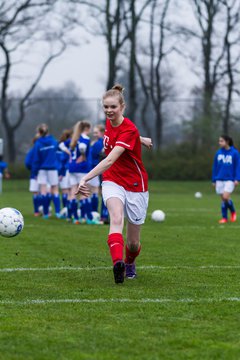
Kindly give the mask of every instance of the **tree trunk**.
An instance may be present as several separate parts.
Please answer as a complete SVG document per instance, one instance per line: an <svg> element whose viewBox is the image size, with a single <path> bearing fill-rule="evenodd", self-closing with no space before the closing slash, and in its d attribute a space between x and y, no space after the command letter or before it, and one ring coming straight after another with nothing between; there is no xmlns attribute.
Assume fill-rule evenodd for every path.
<svg viewBox="0 0 240 360"><path fill-rule="evenodd" d="M10 163L14 163L16 159L16 150L15 141L14 130L13 130L10 128L6 129L7 146L8 160Z"/></svg>

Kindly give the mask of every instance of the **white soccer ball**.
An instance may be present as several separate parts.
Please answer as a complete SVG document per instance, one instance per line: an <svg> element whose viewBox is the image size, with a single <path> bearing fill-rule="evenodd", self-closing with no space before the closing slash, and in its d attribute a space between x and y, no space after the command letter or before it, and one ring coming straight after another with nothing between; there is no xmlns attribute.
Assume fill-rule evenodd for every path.
<svg viewBox="0 0 240 360"><path fill-rule="evenodd" d="M202 198L202 193L200 192L196 192L195 194L195 198L198 198L196 199Z"/></svg>
<svg viewBox="0 0 240 360"><path fill-rule="evenodd" d="M151 219L156 222L162 222L164 221L166 216L164 212L161 210L155 210L151 215Z"/></svg>
<svg viewBox="0 0 240 360"><path fill-rule="evenodd" d="M13 208L4 208L0 209L0 234L4 237L12 237L18 235L22 230L24 226L24 220L22 214L17 210Z"/></svg>
<svg viewBox="0 0 240 360"><path fill-rule="evenodd" d="M93 220L98 220L99 222L100 218L100 214L98 212L94 211L93 211L91 213L93 217Z"/></svg>

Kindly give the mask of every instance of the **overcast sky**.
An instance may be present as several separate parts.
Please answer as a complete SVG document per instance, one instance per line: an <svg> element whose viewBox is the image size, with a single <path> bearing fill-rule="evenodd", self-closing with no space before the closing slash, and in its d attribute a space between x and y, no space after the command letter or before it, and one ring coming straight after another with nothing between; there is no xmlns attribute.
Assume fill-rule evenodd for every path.
<svg viewBox="0 0 240 360"><path fill-rule="evenodd" d="M38 85L43 88L52 87L62 87L67 81L73 81L81 91L81 96L87 98L100 98L105 89L107 78L107 49L104 38L100 36L92 36L86 33L82 28L78 28L74 34L74 38L82 44L78 46L69 46L61 56L53 61L48 67ZM33 44L30 52L27 48L23 50L24 55L24 60L19 62L18 69L14 68L16 73L21 75L16 77L11 84L11 90L18 91L22 91L26 89L31 82L31 77L33 78L37 70L46 57L46 48ZM170 57L171 68L177 87L176 92L180 91L182 97L189 96L189 92L196 80L195 76L189 71L187 62L178 56L173 54L172 60ZM171 12L176 19L182 19L181 15L179 11L183 12L185 22L193 21L189 5L184 7L182 3L176 15L176 8L172 8ZM141 40L144 35L144 30L141 35ZM88 38L88 44L84 41ZM176 3L172 2L172 7ZM25 56L28 51L28 57ZM185 88L185 94L183 91Z"/></svg>

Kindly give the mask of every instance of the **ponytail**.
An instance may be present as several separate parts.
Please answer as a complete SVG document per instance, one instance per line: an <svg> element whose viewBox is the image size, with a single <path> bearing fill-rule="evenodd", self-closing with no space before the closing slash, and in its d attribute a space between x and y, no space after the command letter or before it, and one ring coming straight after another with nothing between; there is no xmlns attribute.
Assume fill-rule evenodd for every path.
<svg viewBox="0 0 240 360"><path fill-rule="evenodd" d="M72 151L75 148L80 137L80 136L86 128L90 128L91 126L91 125L88 121L82 120L84 121L78 121L75 125L73 129L72 138L71 137L70 147Z"/></svg>

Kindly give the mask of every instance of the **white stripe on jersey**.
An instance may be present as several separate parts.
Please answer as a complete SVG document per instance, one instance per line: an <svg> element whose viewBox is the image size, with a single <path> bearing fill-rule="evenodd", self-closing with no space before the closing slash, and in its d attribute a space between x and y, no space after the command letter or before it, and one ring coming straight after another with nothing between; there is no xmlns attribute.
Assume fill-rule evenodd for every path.
<svg viewBox="0 0 240 360"><path fill-rule="evenodd" d="M144 182L143 178L142 173L135 159L133 159L134 162L139 172L141 177L142 185L143 192L145 192Z"/></svg>
<svg viewBox="0 0 240 360"><path fill-rule="evenodd" d="M114 144L122 144L128 147L130 147L130 145L120 141L118 141Z"/></svg>

